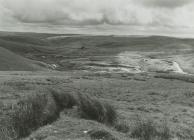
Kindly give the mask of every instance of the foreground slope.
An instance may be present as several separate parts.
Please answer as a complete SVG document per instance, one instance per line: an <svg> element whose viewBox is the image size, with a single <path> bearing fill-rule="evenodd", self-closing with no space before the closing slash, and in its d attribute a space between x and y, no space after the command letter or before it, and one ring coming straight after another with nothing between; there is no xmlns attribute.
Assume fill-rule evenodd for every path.
<svg viewBox="0 0 194 140"><path fill-rule="evenodd" d="M28 72L0 72L0 124L1 122L2 114L15 108L12 107L28 96L39 95L36 101L29 101L44 105L45 102L41 102L41 94L48 95L50 90L44 90L53 87L55 91L61 88L61 94L68 94L65 98L61 96L60 100L63 106L74 103L68 101L72 99L70 95L74 95L78 93L84 95L88 95L91 97L98 97L99 100L105 101L115 107L118 115L118 125L108 125L89 118L84 118L79 116L80 112L78 107L73 105L68 108L64 108L55 120L47 124L36 129L28 136L23 139L28 140L34 139L49 140L92 140L96 139L109 140L139 140L138 136L133 136L134 130L138 124L138 120L151 120L161 129L160 127L169 128L170 130L166 129L170 136L171 137L164 140L174 140L178 139L183 140L192 140L194 128L193 110L194 104L194 89L193 84L194 80L186 80L190 77L179 77L179 75L174 76L166 74L165 79L151 74L101 74L73 72L38 72L34 73ZM46 114L52 113L55 108L55 103L50 96L45 96L49 101L46 107L48 107ZM140 127L139 131L146 129L150 129L149 125ZM166 125L163 125L165 121Z"/></svg>

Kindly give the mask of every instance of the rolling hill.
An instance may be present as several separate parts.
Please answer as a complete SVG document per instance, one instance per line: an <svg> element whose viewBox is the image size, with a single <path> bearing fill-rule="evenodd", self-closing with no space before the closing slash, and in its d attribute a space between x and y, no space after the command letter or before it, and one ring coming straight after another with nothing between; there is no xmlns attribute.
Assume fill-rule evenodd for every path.
<svg viewBox="0 0 194 140"><path fill-rule="evenodd" d="M13 53L13 52L10 51L4 48L0 47L0 71L31 71L40 70L44 70L44 68L37 63L39 62L33 61L28 59Z"/></svg>
<svg viewBox="0 0 194 140"><path fill-rule="evenodd" d="M193 62L192 56L194 52L194 40L160 36L98 36L82 35L55 34L33 33L22 33L0 32L0 46L8 51L8 50L12 52L18 56L20 56L20 60L15 59L22 62L22 67L15 65L14 68L6 66L8 63L5 62L3 70L36 70L38 66L34 66L34 62L26 63L31 65L30 66L23 63L24 60L21 60L21 57L28 61L31 60L40 62L49 66L53 69L60 71L83 70L98 70L104 71L104 66L115 71L119 71L121 69L128 72L129 66L121 65L124 63L117 59L123 54L127 54L130 56L125 56L131 58L131 55L140 56L137 61L141 61L140 65L130 67L133 69L142 69L139 71L146 70L144 65L148 65L143 60L155 62L155 59L159 60L163 65L166 60L170 68L172 64L168 62L178 62L182 69L187 72L192 73L193 69L194 69L192 64ZM183 58L187 58L189 60L186 64L181 61ZM2 59L6 60L10 60L1 55ZM157 71L161 71L161 69L157 67ZM16 66L20 69L15 69ZM9 63L16 64L11 62ZM101 66L103 63L103 67Z"/></svg>
<svg viewBox="0 0 194 140"><path fill-rule="evenodd" d="M193 140L194 136L194 113L193 109L194 105L194 56L194 39L184 39L160 36L102 36L53 34L33 33L22 33L0 32L0 136L0 140L12 139L29 140L93 140L148 140L152 139L157 140ZM145 139L145 135L149 137Z"/></svg>

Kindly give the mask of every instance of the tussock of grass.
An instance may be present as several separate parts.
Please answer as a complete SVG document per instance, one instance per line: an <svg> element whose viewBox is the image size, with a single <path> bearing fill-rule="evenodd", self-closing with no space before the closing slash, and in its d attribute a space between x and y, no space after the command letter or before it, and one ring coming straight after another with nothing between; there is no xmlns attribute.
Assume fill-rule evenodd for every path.
<svg viewBox="0 0 194 140"><path fill-rule="evenodd" d="M171 136L170 135L170 130L165 123L164 125L158 127L153 121L149 120L143 120L138 118L138 119L135 123L135 125L131 133L131 135L133 138L137 138L141 140L156 140L154 139L161 140L169 140Z"/></svg>
<svg viewBox="0 0 194 140"><path fill-rule="evenodd" d="M58 115L57 108L55 102L50 94L44 94L40 95L36 94L28 97L25 99L19 102L12 112L11 112L10 116L12 120L12 125L14 129L18 135L18 137L23 137L28 135L34 130L46 124L51 122L56 119Z"/></svg>
<svg viewBox="0 0 194 140"><path fill-rule="evenodd" d="M128 124L126 123L128 122L121 121L117 121L114 126L115 129L120 132L124 133L128 133L130 130L130 128Z"/></svg>
<svg viewBox="0 0 194 140"><path fill-rule="evenodd" d="M83 118L97 121L103 123L111 125L116 121L117 115L116 111L113 106L112 106L109 104L94 97L89 97L89 95L79 94L72 94L64 92L62 91L64 90L54 90L52 89L50 90L56 102L60 108L61 109L68 108L72 108L73 106L77 106L80 117Z"/></svg>
<svg viewBox="0 0 194 140"><path fill-rule="evenodd" d="M160 140L169 140L171 136L170 132L170 128L168 126L166 122L164 123L163 123L160 127L158 131L158 135L160 138Z"/></svg>
<svg viewBox="0 0 194 140"><path fill-rule="evenodd" d="M70 93L66 93L61 90L48 89L50 90L45 92L30 95L19 101L8 113L4 120L0 118L0 125L2 126L0 130L0 134L3 139L7 140L16 138L16 139L27 136L33 131L42 126L52 122L56 120L59 116L60 112L61 111L66 108L72 108L75 106L77 106L82 118L94 120L103 123L112 125L116 119L117 115L115 109L109 104L99 100L95 98L91 98L82 94L76 96Z"/></svg>
<svg viewBox="0 0 194 140"><path fill-rule="evenodd" d="M72 108L74 106L78 104L78 100L74 94L68 93L63 92L63 90L57 90L52 89L48 90L50 91L54 98L54 99L58 106L61 110L65 108Z"/></svg>
<svg viewBox="0 0 194 140"><path fill-rule="evenodd" d="M142 140L152 140L156 137L157 133L156 127L155 127L154 123L150 120L145 120L147 121L141 120L140 119L136 122L135 127L132 132L131 135L132 137L139 138Z"/></svg>
<svg viewBox="0 0 194 140"><path fill-rule="evenodd" d="M11 137L13 140L13 137L17 138L24 137L28 135L33 131L40 127L49 123L50 123L57 118L59 114L57 106L51 94L44 94L38 93L40 94L35 94L28 96L24 99L20 100L7 114L5 119L1 119L0 125L2 126L1 135L8 138Z"/></svg>
<svg viewBox="0 0 194 140"><path fill-rule="evenodd" d="M97 130L93 130L89 132L90 137L94 140L117 140L119 139L114 136L109 132L105 130L101 129L95 129Z"/></svg>
<svg viewBox="0 0 194 140"><path fill-rule="evenodd" d="M12 140L17 138L17 134L16 134L14 129L13 127L10 123L10 121L11 121L9 116L2 116L0 119L0 140Z"/></svg>
<svg viewBox="0 0 194 140"><path fill-rule="evenodd" d="M112 125L116 121L117 115L116 111L115 111L114 107L107 103L96 99L97 98L92 98L88 96L79 95L79 108L81 117L84 118L98 121L99 122Z"/></svg>

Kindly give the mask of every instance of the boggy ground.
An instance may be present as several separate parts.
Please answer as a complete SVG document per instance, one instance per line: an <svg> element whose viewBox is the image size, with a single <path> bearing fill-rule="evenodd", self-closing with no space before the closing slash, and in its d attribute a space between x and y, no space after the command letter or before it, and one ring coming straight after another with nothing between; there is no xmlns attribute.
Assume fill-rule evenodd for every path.
<svg viewBox="0 0 194 140"><path fill-rule="evenodd" d="M38 140L85 140L98 139L111 140L116 139L120 140L139 139L139 138L133 135L137 120L152 120L156 126L163 126L164 123L169 129L170 137L169 139L187 139L185 140L193 139L194 115L193 107L194 105L194 88L192 78L190 81L184 79L185 75L175 74L164 74L159 76L153 73L148 74L144 73L138 74L116 73L95 73L75 71L73 72L0 72L0 96L1 116L11 109L10 106L12 106L22 99L35 93L41 93L42 91L47 94L47 90L41 90L51 88L56 89L63 88L62 92L74 94L78 93L81 94L88 95L91 97L97 97L98 100L102 100L114 106L118 116L117 118L118 122L116 126L94 120L79 117L79 113L76 106L67 109L62 109L58 117L51 122L34 130L25 138L20 138L27 140L35 139Z"/></svg>

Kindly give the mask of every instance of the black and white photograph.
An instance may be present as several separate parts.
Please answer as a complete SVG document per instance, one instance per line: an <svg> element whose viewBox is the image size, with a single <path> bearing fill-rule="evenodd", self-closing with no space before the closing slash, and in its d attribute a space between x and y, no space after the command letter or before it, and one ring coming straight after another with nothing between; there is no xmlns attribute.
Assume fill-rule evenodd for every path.
<svg viewBox="0 0 194 140"><path fill-rule="evenodd" d="M0 140L194 140L194 0L0 0Z"/></svg>

